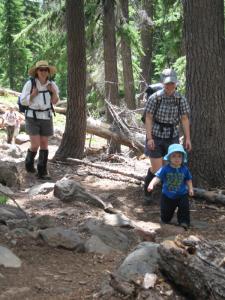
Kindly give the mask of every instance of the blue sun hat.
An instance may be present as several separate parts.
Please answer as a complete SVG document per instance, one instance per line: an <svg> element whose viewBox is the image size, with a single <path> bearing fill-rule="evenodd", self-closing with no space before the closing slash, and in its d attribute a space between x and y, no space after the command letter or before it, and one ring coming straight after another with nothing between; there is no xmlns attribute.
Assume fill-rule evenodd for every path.
<svg viewBox="0 0 225 300"><path fill-rule="evenodd" d="M173 144L169 146L167 155L164 156L164 160L169 161L170 155L175 152L181 152L183 155L183 162L186 163L187 163L187 154L184 149L182 145L180 144Z"/></svg>

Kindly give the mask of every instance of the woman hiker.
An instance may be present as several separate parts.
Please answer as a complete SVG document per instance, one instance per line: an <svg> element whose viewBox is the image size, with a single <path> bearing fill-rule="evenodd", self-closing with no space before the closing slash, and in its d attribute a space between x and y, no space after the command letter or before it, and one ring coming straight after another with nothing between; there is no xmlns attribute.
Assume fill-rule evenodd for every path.
<svg viewBox="0 0 225 300"><path fill-rule="evenodd" d="M34 160L38 150L39 150L39 155L37 165L37 176L41 179L50 179L47 169L48 153L48 138L53 135L53 105L59 101L59 90L56 84L50 79L56 72L56 67L48 64L48 62L43 60L44 61L38 61L28 72L32 79L26 82L23 88L20 100L21 104L27 106L25 117L25 126L27 134L30 136L30 148L28 149L25 161L25 167L27 172L35 173Z"/></svg>

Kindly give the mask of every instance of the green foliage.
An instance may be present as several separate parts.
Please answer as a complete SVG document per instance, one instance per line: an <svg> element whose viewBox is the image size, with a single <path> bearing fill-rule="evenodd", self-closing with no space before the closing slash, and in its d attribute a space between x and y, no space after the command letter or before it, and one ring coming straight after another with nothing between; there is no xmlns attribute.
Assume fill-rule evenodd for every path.
<svg viewBox="0 0 225 300"><path fill-rule="evenodd" d="M2 4L3 4L1 11L1 24L2 28L0 36L0 53L1 57L0 68L1 69L0 78L1 82L3 82L5 86L8 86L13 89L17 89L18 85L17 83L24 75L26 70L26 66L27 50L22 42L18 42L14 43L13 36L24 28L25 24L23 14L24 13L23 0L4 0ZM23 64L20 63L23 62Z"/></svg>
<svg viewBox="0 0 225 300"><path fill-rule="evenodd" d="M179 0L156 0L155 13L154 19L155 27L155 32L153 44L154 44L153 63L156 70L157 75L163 68L172 66L179 57L182 56L182 24L183 20L182 11L182 6Z"/></svg>
<svg viewBox="0 0 225 300"><path fill-rule="evenodd" d="M91 115L95 117L99 117L99 111L103 106L103 97L99 91L100 90L94 89L92 89L87 95L86 100L87 98L87 107L88 111Z"/></svg>
<svg viewBox="0 0 225 300"><path fill-rule="evenodd" d="M0 205L6 204L8 200L8 197L5 195L0 195Z"/></svg>
<svg viewBox="0 0 225 300"><path fill-rule="evenodd" d="M10 86L14 89L20 91L28 76L26 71L40 59L46 59L52 64L56 65L58 71L54 79L59 87L61 99L67 97L67 61L65 19L65 0L45 0L41 1L21 0L1 0L0 5L0 53L1 57L0 66L0 85L6 87ZM182 91L184 90L185 58L182 49L182 24L183 20L182 9L182 3L178 0L155 0L153 4L154 6L154 20L153 61L152 59L154 74L152 79L153 83L159 80L159 76L163 68L172 66L178 73L180 81L180 87ZM85 0L86 43L87 71L87 106L91 113L98 111L104 104L104 67L103 48L102 17L102 1L90 0ZM138 85L140 70L140 59L143 54L140 35L141 18L139 12L143 9L142 5L142 1L132 0L129 1L129 23L121 22L120 0L116 2L117 32L117 41L119 82L120 96L123 97L122 70L121 57L119 43L122 35L131 43L134 78L137 87Z"/></svg>
<svg viewBox="0 0 225 300"><path fill-rule="evenodd" d="M178 76L179 82L178 88L181 93L184 94L185 94L185 86L186 78L185 74L186 64L186 58L187 57L183 56L179 58L178 58L174 64L173 66L176 71Z"/></svg>

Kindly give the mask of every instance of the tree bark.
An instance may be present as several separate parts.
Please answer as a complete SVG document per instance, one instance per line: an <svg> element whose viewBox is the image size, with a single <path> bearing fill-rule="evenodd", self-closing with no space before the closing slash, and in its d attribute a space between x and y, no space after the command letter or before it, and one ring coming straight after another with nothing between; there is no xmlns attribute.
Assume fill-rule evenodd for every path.
<svg viewBox="0 0 225 300"><path fill-rule="evenodd" d="M136 108L135 97L135 91L133 73L132 62L132 58L130 42L129 38L122 34L121 37L121 52L123 68L124 88L125 97L125 101L129 109L134 109ZM121 7L122 9L122 13L121 26L125 25L129 23L129 15L128 4L128 0L120 0Z"/></svg>
<svg viewBox="0 0 225 300"><path fill-rule="evenodd" d="M172 241L164 241L160 246L158 250L161 257L158 261L160 268L175 285L182 289L182 292L187 294L192 300L206 299L204 300L210 299L211 300L215 299L220 300L224 299L225 291L225 274L224 270L225 262L224 258L225 256L225 242L210 242L194 236L187 237L189 238Z"/></svg>
<svg viewBox="0 0 225 300"><path fill-rule="evenodd" d="M187 65L186 70L187 80L186 84L187 96L190 102L191 108L192 137L193 151L191 155L190 164L194 177L194 184L200 187L215 187L224 186L225 170L225 132L224 128L225 94L225 86L224 82L225 74L225 58L224 19L224 0L184 0L184 25Z"/></svg>
<svg viewBox="0 0 225 300"><path fill-rule="evenodd" d="M110 0L102 0L103 8L103 34L104 52L105 74L105 93L106 99L115 105L119 106L118 83L117 59L116 39L115 30L114 0L108 1ZM114 143L110 143L110 148L109 152L111 153L120 152L120 146ZM107 119L110 124L113 120L108 110L107 111Z"/></svg>
<svg viewBox="0 0 225 300"><path fill-rule="evenodd" d="M153 24L149 24L149 22L147 21L143 21L141 29L141 40L144 54L141 58L141 64L140 62L141 72L141 76L140 80L141 84L140 89L142 92L146 89L146 85L151 83L152 71L152 54L153 44L152 46L153 38ZM151 21L152 20L153 14L153 0L142 0L143 13L145 14L148 19L149 17Z"/></svg>
<svg viewBox="0 0 225 300"><path fill-rule="evenodd" d="M55 155L57 159L60 159L70 157L82 158L84 152L86 129L86 106L85 101L86 79L86 70L85 47L84 11L84 5L83 0L78 0L74 2L73 0L67 0L66 5L67 38L68 66L68 98L65 131L60 146Z"/></svg>

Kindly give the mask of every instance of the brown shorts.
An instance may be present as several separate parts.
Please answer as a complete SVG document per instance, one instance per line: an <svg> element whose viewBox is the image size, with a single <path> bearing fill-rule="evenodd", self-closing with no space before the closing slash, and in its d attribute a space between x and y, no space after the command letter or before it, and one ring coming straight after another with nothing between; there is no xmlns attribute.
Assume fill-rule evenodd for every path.
<svg viewBox="0 0 225 300"><path fill-rule="evenodd" d="M45 136L52 136L53 134L53 120L52 118L48 120L42 119L37 119L26 117L25 128L26 128L26 132L27 134L32 136L36 135Z"/></svg>

